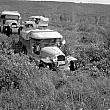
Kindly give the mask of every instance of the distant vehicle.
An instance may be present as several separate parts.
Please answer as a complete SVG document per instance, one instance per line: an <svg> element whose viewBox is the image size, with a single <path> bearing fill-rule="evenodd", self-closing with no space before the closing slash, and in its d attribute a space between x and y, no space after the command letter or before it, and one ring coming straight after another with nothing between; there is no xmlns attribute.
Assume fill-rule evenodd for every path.
<svg viewBox="0 0 110 110"><path fill-rule="evenodd" d="M2 11L0 15L0 28L1 32L9 36L10 34L17 33L18 35L20 28L20 23L21 17L19 12L17 11Z"/></svg>
<svg viewBox="0 0 110 110"><path fill-rule="evenodd" d="M37 27L48 27L49 22L49 18L48 18L41 16L31 16L27 19L30 21L34 21L35 22Z"/></svg>

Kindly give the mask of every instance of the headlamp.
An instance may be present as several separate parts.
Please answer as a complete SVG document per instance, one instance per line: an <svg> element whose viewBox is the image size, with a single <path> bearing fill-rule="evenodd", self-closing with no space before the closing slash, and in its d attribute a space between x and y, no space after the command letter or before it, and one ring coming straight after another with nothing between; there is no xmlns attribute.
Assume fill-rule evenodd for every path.
<svg viewBox="0 0 110 110"><path fill-rule="evenodd" d="M57 57L55 55L53 58L52 56L52 60L55 62L57 62Z"/></svg>

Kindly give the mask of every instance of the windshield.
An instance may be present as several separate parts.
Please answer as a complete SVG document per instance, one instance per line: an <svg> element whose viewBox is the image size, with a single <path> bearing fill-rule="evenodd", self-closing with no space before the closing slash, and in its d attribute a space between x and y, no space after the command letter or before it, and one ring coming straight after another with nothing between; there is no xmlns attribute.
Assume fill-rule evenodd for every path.
<svg viewBox="0 0 110 110"><path fill-rule="evenodd" d="M38 40L31 38L32 47L33 53L38 54L39 54L39 53L41 49L41 48L48 47L53 47L51 46L55 47L53 46L58 46L58 43L61 39L56 38L52 39L36 39Z"/></svg>
<svg viewBox="0 0 110 110"><path fill-rule="evenodd" d="M46 46L51 46L56 44L57 39L55 38L53 39L36 39L38 40L35 39L31 40L35 43L33 44L38 44Z"/></svg>
<svg viewBox="0 0 110 110"><path fill-rule="evenodd" d="M48 46L52 46L56 44L56 38L52 39L46 39L42 40L43 43L45 47Z"/></svg>

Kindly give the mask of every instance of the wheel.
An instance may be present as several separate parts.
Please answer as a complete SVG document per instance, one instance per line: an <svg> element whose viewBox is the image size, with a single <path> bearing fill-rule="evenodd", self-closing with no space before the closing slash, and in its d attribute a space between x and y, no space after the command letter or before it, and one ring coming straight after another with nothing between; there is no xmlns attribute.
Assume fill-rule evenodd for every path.
<svg viewBox="0 0 110 110"><path fill-rule="evenodd" d="M46 64L40 60L39 66L39 70L41 67L45 68L46 66Z"/></svg>

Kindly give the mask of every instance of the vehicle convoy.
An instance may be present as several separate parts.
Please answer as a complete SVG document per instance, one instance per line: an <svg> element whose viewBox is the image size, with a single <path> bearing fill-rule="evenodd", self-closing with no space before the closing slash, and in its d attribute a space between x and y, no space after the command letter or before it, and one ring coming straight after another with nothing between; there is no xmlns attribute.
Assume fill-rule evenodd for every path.
<svg viewBox="0 0 110 110"><path fill-rule="evenodd" d="M2 11L0 15L0 29L1 33L3 33L9 36L11 34L16 33L14 34L19 34L20 32L21 27L20 29L20 23L21 17L19 12L17 11Z"/></svg>
<svg viewBox="0 0 110 110"><path fill-rule="evenodd" d="M61 50L60 48L59 48L63 40L63 36L58 32L53 30L47 29L35 29L25 30L23 29L21 33L19 39L19 41L22 45L22 52L24 52L24 54L28 54L30 56L35 60L37 65L41 64L44 66L42 67L47 67L47 66L51 67L52 65L53 63L54 65L54 66L58 67L62 65L65 65L66 64L66 60L67 60L65 55ZM74 59L76 60L75 57Z"/></svg>
<svg viewBox="0 0 110 110"><path fill-rule="evenodd" d="M30 16L28 20L23 23L23 26L20 25L20 22L21 18L19 12L15 11L3 11L1 14L1 24L0 29L1 27L1 32L9 36L11 35L9 34L18 34L19 36L19 40L15 38L15 41L14 41L17 46L14 46L13 48L16 54L17 53L23 52L25 54L26 54L34 60L38 66L40 65L43 67L48 67L50 68L55 67L59 67L63 65L65 65L72 60L77 60L77 59L72 57L66 56L62 50L61 49L62 45L64 45L65 41L64 42L63 37L59 32L52 30L48 29L49 18L48 18L41 16Z"/></svg>

